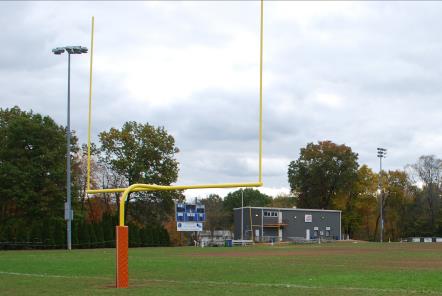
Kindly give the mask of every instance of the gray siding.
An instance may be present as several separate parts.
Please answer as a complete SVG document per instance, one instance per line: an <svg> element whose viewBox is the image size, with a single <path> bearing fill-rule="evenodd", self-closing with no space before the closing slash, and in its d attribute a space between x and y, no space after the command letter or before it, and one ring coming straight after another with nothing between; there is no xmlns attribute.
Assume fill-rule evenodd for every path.
<svg viewBox="0 0 442 296"><path fill-rule="evenodd" d="M288 226L283 228L283 238L287 239L291 237L306 237L307 229L309 229L311 238L315 238L319 236L327 238L327 233L329 238L340 239L340 212L333 212L300 210L298 211L291 210L289 211L283 211L283 220L287 221ZM305 222L305 215L312 215L312 222ZM326 232L329 227L329 233Z"/></svg>
<svg viewBox="0 0 442 296"><path fill-rule="evenodd" d="M307 228L310 233L310 238L316 238L319 236L325 238L341 240L341 211L335 211L301 209L265 208L257 208L243 207L244 219L243 225L244 231L243 239L252 239L250 223L250 216L252 219L253 238L256 240L262 240L267 241L273 238L277 240L281 234L283 241L290 240L294 238L306 238ZM241 239L241 208L234 209L234 239ZM262 216L265 211L276 212L283 217L272 217ZM311 222L306 222L306 215L311 215ZM259 233L259 237L255 236Z"/></svg>

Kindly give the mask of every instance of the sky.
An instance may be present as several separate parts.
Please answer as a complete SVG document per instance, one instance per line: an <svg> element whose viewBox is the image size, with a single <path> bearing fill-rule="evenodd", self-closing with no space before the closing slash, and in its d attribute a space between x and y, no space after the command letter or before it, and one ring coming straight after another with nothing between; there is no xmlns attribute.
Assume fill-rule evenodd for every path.
<svg viewBox="0 0 442 296"><path fill-rule="evenodd" d="M15 106L53 117L60 125L66 123L67 55L56 56L51 53L53 47L73 45L90 46L91 16L95 16L95 40L93 82L93 140L97 141L99 132L120 127L128 120L162 126L175 137L180 165L178 184L197 184L229 182L255 182L258 174L259 50L259 1L129 2L80 2L0 2L0 108L9 108ZM439 34L442 23L442 2L376 2L266 1L264 6L263 139L263 192L273 195L289 192L287 173L289 162L298 158L300 149L309 143L327 140L350 146L359 156L359 164L366 164L378 172L377 146L387 148L389 153L383 163L385 169L402 169L408 164L416 162L419 156L433 154L442 158L442 108L440 102L442 91L442 39ZM82 143L86 143L89 81L89 54L71 57L71 126ZM187 190L186 197L203 197L210 193L226 194L229 190Z"/></svg>

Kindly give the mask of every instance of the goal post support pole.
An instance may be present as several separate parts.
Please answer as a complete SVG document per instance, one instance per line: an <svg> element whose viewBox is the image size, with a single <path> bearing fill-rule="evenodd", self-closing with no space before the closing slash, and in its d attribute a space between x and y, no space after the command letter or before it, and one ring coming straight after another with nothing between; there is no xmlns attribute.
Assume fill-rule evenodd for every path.
<svg viewBox="0 0 442 296"><path fill-rule="evenodd" d="M116 226L116 288L128 288L129 281L128 268L128 226Z"/></svg>

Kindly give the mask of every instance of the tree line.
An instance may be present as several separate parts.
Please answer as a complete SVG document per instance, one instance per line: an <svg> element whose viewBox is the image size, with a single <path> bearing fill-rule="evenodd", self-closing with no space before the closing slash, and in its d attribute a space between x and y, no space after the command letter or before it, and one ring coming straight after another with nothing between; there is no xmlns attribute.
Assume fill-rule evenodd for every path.
<svg viewBox="0 0 442 296"><path fill-rule="evenodd" d="M21 110L18 106L8 109L0 109L0 248L65 248L66 234L64 215L64 205L66 198L66 129L47 116ZM178 162L174 159L178 150L173 139L164 128L133 122L126 122L121 129L112 128L99 134L100 147L92 145L92 169L91 188L106 188L125 187L134 183L152 183L168 185L176 181L178 174ZM72 202L74 213L72 235L73 247L80 248L114 246L115 242L114 228L118 221L117 211L119 204L118 194L109 193L86 196L87 166L87 147L79 144L74 132L71 139ZM165 221L170 217L173 211L174 200L183 200L182 192L154 192L150 193L131 193L128 199L126 220L130 228L130 246L165 246L170 244L170 238L164 226Z"/></svg>
<svg viewBox="0 0 442 296"><path fill-rule="evenodd" d="M342 211L342 218L343 228L346 234L353 238L368 240L377 240L380 235L379 227L381 207L384 214L384 235L385 239L397 240L401 238L415 236L442 236L442 212L440 208L442 193L442 160L433 155L423 155L413 164L409 164L402 170L389 170L376 173L367 166L358 164L358 155L350 147L336 144L328 140L316 143L310 143L305 147L301 149L299 158L291 162L288 169L288 179L292 193L296 199L296 206L310 208L337 209Z"/></svg>
<svg viewBox="0 0 442 296"><path fill-rule="evenodd" d="M342 233L347 237L364 240L377 241L380 237L380 211L382 206L384 221L384 239L396 241L402 238L417 236L442 236L442 212L440 208L442 197L442 160L433 155L422 155L415 163L407 165L403 170L384 170L377 173L366 165L358 165L358 155L349 146L336 144L330 141L321 141L317 143L310 143L301 149L299 157L289 163L287 174L290 187L290 194L282 194L273 198L253 189L241 189L228 194L224 199L216 195L211 195L204 200L208 219L205 227L212 231L231 228L233 221L233 208L241 206L241 196L244 196L244 206L295 207L300 208L342 210Z"/></svg>
<svg viewBox="0 0 442 296"><path fill-rule="evenodd" d="M411 236L442 236L442 212L440 208L442 192L442 161L435 156L425 155L403 169L377 172L367 166L358 164L358 155L349 146L336 144L329 141L308 144L300 150L299 157L289 163L287 173L290 193L272 197L253 189L240 189L228 194L223 198L213 193L201 201L206 205L206 230L233 229L233 208L241 206L241 196L245 206L261 206L333 209L342 210L343 232L354 239L379 240L380 206L384 213L384 238L394 240ZM49 117L13 107L9 109L0 109L0 248L65 248L66 234L64 216L64 203L66 199L66 163L65 128ZM99 134L98 143L92 145L92 163L91 188L107 188L124 187L136 183L149 183L169 185L177 181L179 170L176 155L179 151L173 138L164 127L156 127L149 124L128 121L120 129L112 128ZM87 147L78 143L74 132L71 139L72 183L72 200L75 214L73 224L73 246L79 248L114 246L114 227L118 221L119 193L87 195ZM126 221L130 226L130 246L183 245L183 238L176 230L174 218L174 202L184 200L183 191L165 191L161 192L134 192L129 195L126 207Z"/></svg>

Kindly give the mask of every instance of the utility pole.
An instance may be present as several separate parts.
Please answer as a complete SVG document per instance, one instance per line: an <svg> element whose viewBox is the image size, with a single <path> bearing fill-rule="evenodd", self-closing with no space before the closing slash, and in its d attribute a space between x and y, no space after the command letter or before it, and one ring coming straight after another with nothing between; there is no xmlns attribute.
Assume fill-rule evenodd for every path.
<svg viewBox="0 0 442 296"><path fill-rule="evenodd" d="M380 198L380 242L383 242L384 222L383 213L383 209L384 197L382 183L382 159L386 157L387 151L387 149L383 148L377 148L377 157L378 157L380 161L379 180L378 184L379 188Z"/></svg>

